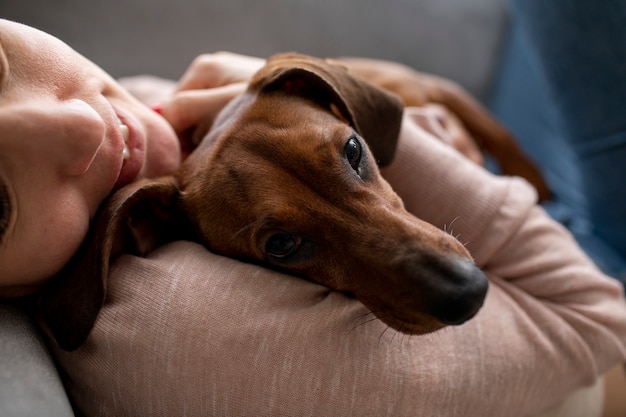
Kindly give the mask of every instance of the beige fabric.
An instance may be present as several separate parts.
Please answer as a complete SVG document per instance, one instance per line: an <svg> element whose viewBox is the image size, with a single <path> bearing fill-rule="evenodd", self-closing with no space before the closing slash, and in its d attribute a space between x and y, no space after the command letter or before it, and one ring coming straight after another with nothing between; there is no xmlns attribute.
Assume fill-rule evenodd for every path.
<svg viewBox="0 0 626 417"><path fill-rule="evenodd" d="M566 400L554 407L535 417L566 417L579 416L598 417L602 416L603 409L605 381L601 377L594 385L580 389L571 394Z"/></svg>
<svg viewBox="0 0 626 417"><path fill-rule="evenodd" d="M490 278L491 285L484 308L473 321L425 336L409 337L386 328L357 301L313 283L215 255L191 242L174 242L155 251L146 259L123 255L112 267L108 300L87 343L75 353L56 352L57 359L67 374L67 389L78 406L89 416L436 416L506 417L531 416L561 403L577 389L594 384L599 375L626 358L626 307L620 285L599 273L566 232L534 205L534 193L523 180L494 177L467 161L411 124L408 110L397 160L385 173L412 212L440 227L452 228Z"/></svg>

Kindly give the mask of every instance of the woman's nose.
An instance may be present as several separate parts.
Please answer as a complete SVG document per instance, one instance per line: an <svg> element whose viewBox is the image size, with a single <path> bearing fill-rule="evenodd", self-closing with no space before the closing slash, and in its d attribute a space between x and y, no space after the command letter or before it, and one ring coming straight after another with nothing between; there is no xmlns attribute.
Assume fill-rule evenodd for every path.
<svg viewBox="0 0 626 417"><path fill-rule="evenodd" d="M85 173L91 165L98 150L106 137L106 124L100 115L88 104L81 100L73 99L62 102L59 107L51 110L50 136L48 140L43 139L48 144L41 144L43 148L47 148L51 156L55 157L61 174L69 176L79 176Z"/></svg>
<svg viewBox="0 0 626 417"><path fill-rule="evenodd" d="M74 176L81 176L87 172L106 139L108 130L114 122L104 118L88 103L79 99L61 100L37 97L29 99L0 102L0 156L7 155L12 159L21 161L29 167L37 167L40 171L63 177ZM110 119L115 117L113 109L102 108L102 115ZM104 113L108 110L112 114Z"/></svg>

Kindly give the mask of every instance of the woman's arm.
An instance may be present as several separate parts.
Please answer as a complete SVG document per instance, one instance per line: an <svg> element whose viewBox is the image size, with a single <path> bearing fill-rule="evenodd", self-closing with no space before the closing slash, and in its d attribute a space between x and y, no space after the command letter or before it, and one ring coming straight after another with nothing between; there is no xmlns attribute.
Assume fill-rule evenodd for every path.
<svg viewBox="0 0 626 417"><path fill-rule="evenodd" d="M553 395L559 388L566 389L591 383L596 377L624 360L626 353L626 306L622 287L618 282L603 275L586 256L565 229L548 218L540 207L534 204L535 196L531 188L520 179L495 177L483 170L465 162L461 157L439 141L418 135L413 124L405 123L397 159L384 173L403 198L408 209L420 217L449 230L465 243L477 262L502 293L527 320L514 337L522 336L539 344L540 348L534 346L537 366L542 362L551 372L547 379L554 377ZM413 118L412 110L408 108L406 118Z"/></svg>

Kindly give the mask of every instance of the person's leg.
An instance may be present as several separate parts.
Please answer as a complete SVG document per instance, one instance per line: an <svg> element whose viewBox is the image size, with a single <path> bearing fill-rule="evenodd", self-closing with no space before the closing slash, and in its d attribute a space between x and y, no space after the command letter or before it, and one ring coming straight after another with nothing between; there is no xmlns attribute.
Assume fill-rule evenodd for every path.
<svg viewBox="0 0 626 417"><path fill-rule="evenodd" d="M555 195L554 201L545 206L548 211L571 230L581 245L607 273L616 276L626 276L626 252L617 252L619 247L608 244L594 234L594 223L609 221L600 215L594 203L589 202L588 198L597 199L596 193L606 192L613 200L613 204L622 206L624 211L615 214L619 216L622 228L626 228L626 204L623 200L626 189L619 190L620 198L611 189L620 188L622 181L618 177L610 181L599 175L596 169L591 169L586 155L582 155L576 143L578 135L574 138L571 134L570 116L565 114L559 102L564 100L555 89L543 63L543 58L525 27L515 14L512 32L504 54L499 76L494 85L494 93L490 105L495 114L520 140L524 148L541 166ZM614 169L626 172L626 154L621 156L621 163ZM601 156L608 159L612 156L610 151ZM626 240L623 233L620 240L623 245ZM555 33L560 33L558 28L554 27ZM594 182L602 182L597 187ZM592 193L588 187L595 188ZM626 71L624 82L626 86ZM626 111L623 116L626 121Z"/></svg>
<svg viewBox="0 0 626 417"><path fill-rule="evenodd" d="M554 200L548 207L555 218L572 228L585 228L584 220L587 216L586 202L581 190L582 185L576 157L566 140L559 113L555 111L552 98L546 88L546 82L538 68L537 59L519 25L514 22L510 33L489 105L497 118L509 128L520 141L521 146L540 167L554 194Z"/></svg>
<svg viewBox="0 0 626 417"><path fill-rule="evenodd" d="M546 80L546 87L552 98L568 140L578 158L590 219L597 235L604 239L622 255L626 254L626 3L622 0L570 0L566 1L534 0L511 0L511 4L515 19L521 26L538 57L539 68Z"/></svg>

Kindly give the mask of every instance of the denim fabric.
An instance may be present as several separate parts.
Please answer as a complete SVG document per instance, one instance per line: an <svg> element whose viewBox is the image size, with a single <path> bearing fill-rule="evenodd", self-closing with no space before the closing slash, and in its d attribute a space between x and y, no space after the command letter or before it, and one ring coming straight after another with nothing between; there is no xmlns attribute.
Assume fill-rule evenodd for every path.
<svg viewBox="0 0 626 417"><path fill-rule="evenodd" d="M544 205L550 214L570 229L581 245L605 272L624 281L626 275L626 0L610 0L599 3L587 0L574 0L563 2L544 0L512 0L513 24L490 105L495 114L518 138L524 148L542 168L555 195L554 200Z"/></svg>

